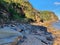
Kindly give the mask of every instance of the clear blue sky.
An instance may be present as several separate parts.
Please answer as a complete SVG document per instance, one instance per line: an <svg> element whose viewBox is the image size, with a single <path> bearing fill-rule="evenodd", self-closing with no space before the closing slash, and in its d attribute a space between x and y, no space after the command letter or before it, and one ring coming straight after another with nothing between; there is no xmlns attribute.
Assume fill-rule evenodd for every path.
<svg viewBox="0 0 60 45"><path fill-rule="evenodd" d="M59 18L60 20L60 0L29 0L29 1L35 9L40 10L47 10L55 12L55 13Z"/></svg>

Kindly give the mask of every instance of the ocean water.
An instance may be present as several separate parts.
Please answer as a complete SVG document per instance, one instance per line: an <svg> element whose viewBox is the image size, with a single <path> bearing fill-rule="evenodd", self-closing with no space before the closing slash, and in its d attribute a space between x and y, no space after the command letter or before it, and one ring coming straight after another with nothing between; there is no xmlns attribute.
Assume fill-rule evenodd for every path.
<svg viewBox="0 0 60 45"><path fill-rule="evenodd" d="M60 30L60 19L59 21L52 23L52 26L56 29Z"/></svg>

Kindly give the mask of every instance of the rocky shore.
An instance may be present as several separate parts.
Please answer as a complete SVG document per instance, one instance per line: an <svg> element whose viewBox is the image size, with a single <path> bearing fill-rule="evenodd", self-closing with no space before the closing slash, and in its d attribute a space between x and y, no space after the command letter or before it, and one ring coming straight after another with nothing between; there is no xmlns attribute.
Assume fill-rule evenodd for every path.
<svg viewBox="0 0 60 45"><path fill-rule="evenodd" d="M54 40L54 38L53 35L50 32L47 32L47 28L43 26L31 25L31 24L22 24L22 23L20 24L20 23L16 23L16 24L4 24L3 27L0 27L0 30L4 30L2 32L5 32L3 35L2 35L3 41L2 40L0 41L0 45L53 45L53 40ZM6 40L6 42L3 43L3 41L5 41ZM8 33L6 33L6 30ZM0 34L3 34L0 32ZM8 35L6 36L6 34ZM1 36L0 37L1 38ZM5 36L4 36L5 35ZM16 38L15 38L16 37ZM8 39L9 39L9 40ZM2 42L1 41L2 41Z"/></svg>
<svg viewBox="0 0 60 45"><path fill-rule="evenodd" d="M55 22L50 26L48 28L48 32L49 32L53 33L51 34L54 35L54 40L53 45L60 45L60 30L59 25L60 27L60 22L58 21L59 22Z"/></svg>

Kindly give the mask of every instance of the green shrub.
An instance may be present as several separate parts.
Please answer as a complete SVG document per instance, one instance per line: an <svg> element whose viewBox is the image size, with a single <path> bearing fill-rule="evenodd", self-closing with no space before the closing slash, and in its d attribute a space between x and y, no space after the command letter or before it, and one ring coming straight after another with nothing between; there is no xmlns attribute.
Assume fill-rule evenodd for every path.
<svg viewBox="0 0 60 45"><path fill-rule="evenodd" d="M50 13L52 12L46 11L41 11L40 14L41 12L40 18L46 21L51 20L51 14Z"/></svg>

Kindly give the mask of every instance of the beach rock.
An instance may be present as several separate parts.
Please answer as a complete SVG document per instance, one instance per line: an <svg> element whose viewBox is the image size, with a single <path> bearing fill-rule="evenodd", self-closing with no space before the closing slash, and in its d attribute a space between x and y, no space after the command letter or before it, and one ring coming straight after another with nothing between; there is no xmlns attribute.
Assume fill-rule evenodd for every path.
<svg viewBox="0 0 60 45"><path fill-rule="evenodd" d="M48 31L51 32L54 37L53 45L60 45L60 20L59 20L55 22L54 22L48 27Z"/></svg>
<svg viewBox="0 0 60 45"><path fill-rule="evenodd" d="M47 28L42 26L38 26L26 24L21 24L19 25L21 29L22 26L23 32L21 32L24 36L26 38L22 38L18 43L18 45L52 45L53 43L53 38L51 33L47 32Z"/></svg>
<svg viewBox="0 0 60 45"><path fill-rule="evenodd" d="M8 24L10 25L6 26L5 27L0 29L0 38L3 38L1 39L0 43L0 44L13 45L52 45L53 41L53 38L51 33L47 32L47 28L43 26L39 26L28 24L15 24L17 25L13 24ZM1 42L2 41L3 39L3 42ZM12 25L14 26L11 26ZM1 37L1 35L2 35L2 36ZM9 41L8 42L8 40L9 40ZM12 42L12 43L11 44L11 42Z"/></svg>
<svg viewBox="0 0 60 45"><path fill-rule="evenodd" d="M23 37L23 35L19 32L14 30L9 27L3 27L5 28L1 28L0 31L0 45L3 44L11 43L17 41L19 39L16 39L20 36Z"/></svg>

